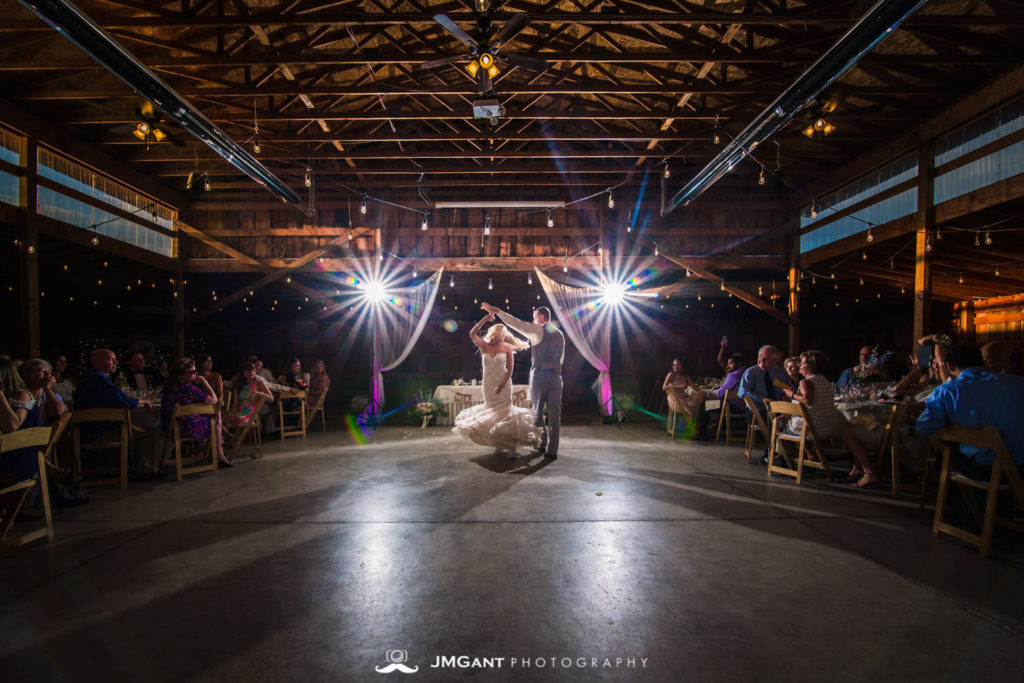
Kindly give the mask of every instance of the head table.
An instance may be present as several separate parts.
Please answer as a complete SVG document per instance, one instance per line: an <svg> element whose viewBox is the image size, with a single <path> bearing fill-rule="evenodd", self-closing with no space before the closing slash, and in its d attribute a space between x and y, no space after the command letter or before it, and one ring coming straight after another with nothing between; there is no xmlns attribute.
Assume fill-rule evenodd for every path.
<svg viewBox="0 0 1024 683"><path fill-rule="evenodd" d="M483 386L479 384L475 385L453 385L449 384L437 386L434 393L434 398L444 403L448 411L447 415L438 417L438 424L448 425L453 424L454 416L453 406L456 401L456 393L471 397L471 405L479 404L484 402L483 391ZM529 395L529 385L525 384L513 385L513 395L521 391L526 392L527 398L523 401L513 401L517 405L525 407L530 406Z"/></svg>

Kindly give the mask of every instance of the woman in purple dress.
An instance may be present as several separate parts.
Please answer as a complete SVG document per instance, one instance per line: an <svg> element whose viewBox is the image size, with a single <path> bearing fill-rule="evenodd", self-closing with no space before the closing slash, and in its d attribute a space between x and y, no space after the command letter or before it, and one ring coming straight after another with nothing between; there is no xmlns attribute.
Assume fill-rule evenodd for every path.
<svg viewBox="0 0 1024 683"><path fill-rule="evenodd" d="M195 362L190 358L179 358L168 370L169 378L164 390L161 405L161 423L165 431L169 429L174 406L198 403L214 404L218 403L218 397L207 381L198 372ZM201 414L179 418L179 428L183 438L198 439L214 438L221 467L230 467L231 463L224 457L221 441L220 419L214 421L216 433L211 436L210 430L211 424L210 418Z"/></svg>

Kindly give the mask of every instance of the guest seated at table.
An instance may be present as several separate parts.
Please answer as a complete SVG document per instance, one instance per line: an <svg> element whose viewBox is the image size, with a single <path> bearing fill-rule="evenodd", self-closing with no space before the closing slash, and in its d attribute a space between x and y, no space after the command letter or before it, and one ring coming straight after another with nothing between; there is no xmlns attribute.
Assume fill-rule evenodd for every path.
<svg viewBox="0 0 1024 683"><path fill-rule="evenodd" d="M53 420L66 412L66 407L52 389L54 383L49 362L42 359L32 359L18 367L22 383L9 376L14 367L7 361L0 361L4 365L0 370L5 397L10 393L10 398L4 400L3 431L8 432L28 428L49 426ZM36 448L24 448L4 454L0 463L0 471L13 474L20 480L33 478L37 471Z"/></svg>
<svg viewBox="0 0 1024 683"><path fill-rule="evenodd" d="M207 381L199 374L193 359L187 357L176 360L169 369L170 378L165 386L161 406L161 423L168 438L172 412L175 405L185 405L197 403L216 404L219 399ZM213 419L214 431L211 435L211 421L209 416L193 415L178 418L182 438L202 440L212 437L221 467L232 467L223 454L220 422Z"/></svg>
<svg viewBox="0 0 1024 683"><path fill-rule="evenodd" d="M997 429L1015 464L1024 467L1024 422L1020 418L1019 411L1024 402L1024 378L1012 375L995 375L984 369L982 354L976 347L965 345L952 346L944 361L952 380L938 386L924 404L924 410L916 420L917 433L923 435L934 434L946 425L953 424L971 428L993 426ZM986 480L990 477L994 455L992 451L962 444L959 449L962 454L961 472L970 478Z"/></svg>
<svg viewBox="0 0 1024 683"><path fill-rule="evenodd" d="M115 381L118 385L125 386L136 391L156 390L162 384L159 372L146 364L145 357L142 351L134 351L129 354L127 368L123 368L119 373L120 381Z"/></svg>
<svg viewBox="0 0 1024 683"><path fill-rule="evenodd" d="M274 398L272 393L264 379L256 374L256 368L254 362L246 361L241 366L232 383L231 387L237 397L233 411L224 415L224 423L231 427L246 424L252 420L256 403L262 397L265 404L272 403Z"/></svg>
<svg viewBox="0 0 1024 683"><path fill-rule="evenodd" d="M53 389L66 405L72 399L75 387L75 382L68 370L68 363L65 355L61 354L54 359L52 366L52 373L55 381Z"/></svg>
<svg viewBox="0 0 1024 683"><path fill-rule="evenodd" d="M1008 373L1011 368L1012 346L1005 340L990 341L981 347L981 352L985 369L991 373L996 375Z"/></svg>
<svg viewBox="0 0 1024 683"><path fill-rule="evenodd" d="M279 383L287 386L295 390L307 390L308 386L302 373L301 362L297 359L292 359L278 379ZM301 399L282 399L282 407L285 412L294 412L300 410ZM296 419L295 415L290 419Z"/></svg>
<svg viewBox="0 0 1024 683"><path fill-rule="evenodd" d="M0 357L0 433L8 433L18 430L25 417L15 411L11 406L9 401L14 400L16 396L24 391L24 383L9 357L4 355Z"/></svg>
<svg viewBox="0 0 1024 683"><path fill-rule="evenodd" d="M92 369L83 376L74 393L74 406L76 410L99 408L113 408L126 407L134 409L139 406L148 409L152 407L151 402L130 397L112 383L110 377L118 367L115 354L110 349L95 349L90 356L90 364ZM116 423L105 423L81 423L80 431L82 440L88 442L93 441L113 430L121 427Z"/></svg>
<svg viewBox="0 0 1024 683"><path fill-rule="evenodd" d="M727 342L723 339L719 355L719 361L726 373L723 383L716 392L718 400L724 400L726 392L738 390L743 375L746 368L744 357L739 353L734 353L723 362L723 357ZM743 401L738 399L731 399L729 403L730 409L735 413L745 413L745 405Z"/></svg>
<svg viewBox="0 0 1024 683"><path fill-rule="evenodd" d="M912 353L909 358L913 365L909 372L894 386L893 391L897 394L903 396L911 396L917 401L923 401L931 392L937 386L941 383L937 360L933 358L928 368L922 368L917 364L918 358Z"/></svg>
<svg viewBox="0 0 1024 683"><path fill-rule="evenodd" d="M800 386L800 383L803 378L800 371L801 356L794 356L792 357L786 358L783 364L784 369L789 379L789 383L794 391Z"/></svg>
<svg viewBox="0 0 1024 683"><path fill-rule="evenodd" d="M863 346L859 352L859 365L845 369L841 374L837 383L840 388L847 388L854 387L864 382L877 381L884 381L886 378L884 372L871 362L873 351L872 346Z"/></svg>
<svg viewBox="0 0 1024 683"><path fill-rule="evenodd" d="M322 360L316 360L313 366L312 371L308 382L309 386L306 401L308 407L315 407L320 398L320 395L330 387L330 380L326 372L325 362Z"/></svg>
<svg viewBox="0 0 1024 683"><path fill-rule="evenodd" d="M224 381L222 377L219 373L212 371L213 362L210 353L198 353L195 358L196 366L200 376L204 378L214 391L219 398L223 398Z"/></svg>
<svg viewBox="0 0 1024 683"><path fill-rule="evenodd" d="M254 355L248 358L248 360L254 363L256 368L256 374L264 379L267 383L275 383L275 379L271 371L265 367L263 363L258 356Z"/></svg>
<svg viewBox="0 0 1024 683"><path fill-rule="evenodd" d="M762 416L765 410L763 402L765 398L772 400L780 400L784 398L783 389L789 388L789 377L783 368L779 367L778 363L783 354L776 346L766 345L758 349L757 364L746 369L742 376L738 391L740 398L750 395ZM748 415L748 423L752 417Z"/></svg>
<svg viewBox="0 0 1024 683"><path fill-rule="evenodd" d="M671 409L689 419L692 431L694 425L694 421L701 417L703 410L704 395L702 390L692 382L689 376L685 374L682 361L678 357L672 361L672 370L667 374L662 386L667 393L667 399ZM696 423L697 431L702 432L706 435L706 429L701 429L701 425ZM669 392L670 387L675 390Z"/></svg>

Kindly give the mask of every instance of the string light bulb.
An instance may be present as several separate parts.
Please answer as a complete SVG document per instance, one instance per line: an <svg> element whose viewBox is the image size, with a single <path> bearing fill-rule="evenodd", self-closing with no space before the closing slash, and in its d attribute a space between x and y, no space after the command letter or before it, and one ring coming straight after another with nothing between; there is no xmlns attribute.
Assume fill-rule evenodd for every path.
<svg viewBox="0 0 1024 683"><path fill-rule="evenodd" d="M99 237L95 234L93 234L90 240L91 244L94 246L98 246L100 242Z"/></svg>
<svg viewBox="0 0 1024 683"><path fill-rule="evenodd" d="M454 275L450 276L449 287L453 287L455 286Z"/></svg>
<svg viewBox="0 0 1024 683"><path fill-rule="evenodd" d="M361 201L360 209L360 213L364 215L367 213L367 196L368 195L364 194Z"/></svg>
<svg viewBox="0 0 1024 683"><path fill-rule="evenodd" d="M867 254L865 249L863 252L862 250L862 260L867 260Z"/></svg>
<svg viewBox="0 0 1024 683"><path fill-rule="evenodd" d="M658 246L655 246L654 253L655 256L659 256L660 254L660 252Z"/></svg>
<svg viewBox="0 0 1024 683"><path fill-rule="evenodd" d="M527 281L528 285L533 285L532 275L533 274L528 272L528 274Z"/></svg>
<svg viewBox="0 0 1024 683"><path fill-rule="evenodd" d="M424 213L421 225L421 230L424 231L428 230L428 217L427 213Z"/></svg>
<svg viewBox="0 0 1024 683"><path fill-rule="evenodd" d="M255 154L260 154L261 152L261 147L260 145L258 135L254 140L253 150Z"/></svg>
<svg viewBox="0 0 1024 683"><path fill-rule="evenodd" d="M488 290L493 290L493 282L491 278L489 278L488 281Z"/></svg>
<svg viewBox="0 0 1024 683"><path fill-rule="evenodd" d="M890 258L889 267L890 270L894 270L894 258Z"/></svg>
<svg viewBox="0 0 1024 683"><path fill-rule="evenodd" d="M995 276L999 276L1000 275L999 264L997 264L995 265L994 274Z"/></svg>
<svg viewBox="0 0 1024 683"><path fill-rule="evenodd" d="M308 188L312 186L311 167L307 166L304 179L304 185Z"/></svg>
<svg viewBox="0 0 1024 683"><path fill-rule="evenodd" d="M568 271L567 262L563 262L563 273L568 273Z"/></svg>
<svg viewBox="0 0 1024 683"><path fill-rule="evenodd" d="M936 235L936 240L941 240L942 238L942 234L941 229L937 228L936 227L935 237Z"/></svg>
<svg viewBox="0 0 1024 683"><path fill-rule="evenodd" d="M964 277L962 272L959 273L958 282L959 284L963 284L964 282Z"/></svg>
<svg viewBox="0 0 1024 683"><path fill-rule="evenodd" d="M763 186L764 185L766 184L766 178L765 173L763 168L762 168L759 175L758 181L759 185Z"/></svg>
<svg viewBox="0 0 1024 683"><path fill-rule="evenodd" d="M872 242L874 239L873 233L871 228L869 228L867 232L866 238L868 242Z"/></svg>
<svg viewBox="0 0 1024 683"><path fill-rule="evenodd" d="M980 234L977 232L975 232L974 246L976 247L980 246Z"/></svg>
<svg viewBox="0 0 1024 683"><path fill-rule="evenodd" d="M626 229L627 233L631 233L632 229L632 225L631 224L627 224Z"/></svg>
<svg viewBox="0 0 1024 683"><path fill-rule="evenodd" d="M204 191L208 192L211 191L212 186L211 181L208 175L204 177L204 181L203 185Z"/></svg>
<svg viewBox="0 0 1024 683"><path fill-rule="evenodd" d="M864 284L864 280L862 276L859 279L859 285L863 286Z"/></svg>
<svg viewBox="0 0 1024 683"><path fill-rule="evenodd" d="M547 227L549 228L553 228L554 224L553 217L551 209L547 209Z"/></svg>
<svg viewBox="0 0 1024 683"><path fill-rule="evenodd" d="M608 195L608 199L607 204L609 209L613 209L615 205L613 194L611 190L609 188Z"/></svg>
<svg viewBox="0 0 1024 683"><path fill-rule="evenodd" d="M992 243L992 239L988 230L985 231L984 241L985 245L991 245Z"/></svg>
<svg viewBox="0 0 1024 683"><path fill-rule="evenodd" d="M484 225L484 235L490 235L491 229L491 225L490 223L491 219L490 215L486 215Z"/></svg>
<svg viewBox="0 0 1024 683"><path fill-rule="evenodd" d="M816 203L812 201L810 211L810 216L812 219L816 219L817 217Z"/></svg>

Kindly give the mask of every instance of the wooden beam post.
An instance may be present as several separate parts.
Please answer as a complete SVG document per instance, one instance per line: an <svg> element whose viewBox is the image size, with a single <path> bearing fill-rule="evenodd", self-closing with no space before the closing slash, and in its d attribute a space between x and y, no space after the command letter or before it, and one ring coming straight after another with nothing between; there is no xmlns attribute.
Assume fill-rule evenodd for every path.
<svg viewBox="0 0 1024 683"><path fill-rule="evenodd" d="M788 343L789 355L795 355L799 353L800 334L799 313L799 288L800 266L800 239L799 230L794 229L790 249L790 263L788 280L789 288L789 297L788 312L792 322L788 328Z"/></svg>
<svg viewBox="0 0 1024 683"><path fill-rule="evenodd" d="M175 358L180 358L184 356L185 342L185 317L184 284L184 262L180 239L178 237L177 251L175 260L173 294L173 329L172 333Z"/></svg>
<svg viewBox="0 0 1024 683"><path fill-rule="evenodd" d="M962 343L976 344L975 313L975 305L973 300L966 300L960 305L959 316L959 330L957 336Z"/></svg>
<svg viewBox="0 0 1024 683"><path fill-rule="evenodd" d="M39 240L37 220L37 167L36 162L38 147L36 139L32 137L25 137L22 142L19 164L23 171L19 184L19 218L18 223L19 245L19 280L22 303L20 310L20 353L26 358L36 358L41 356L39 295L39 271L38 258Z"/></svg>
<svg viewBox="0 0 1024 683"><path fill-rule="evenodd" d="M918 164L917 211L915 215L916 229L915 274L914 293L915 291L913 334L912 345L915 349L917 340L931 332L931 303L932 289L931 250L935 220L934 193L934 143L930 141L918 147Z"/></svg>

